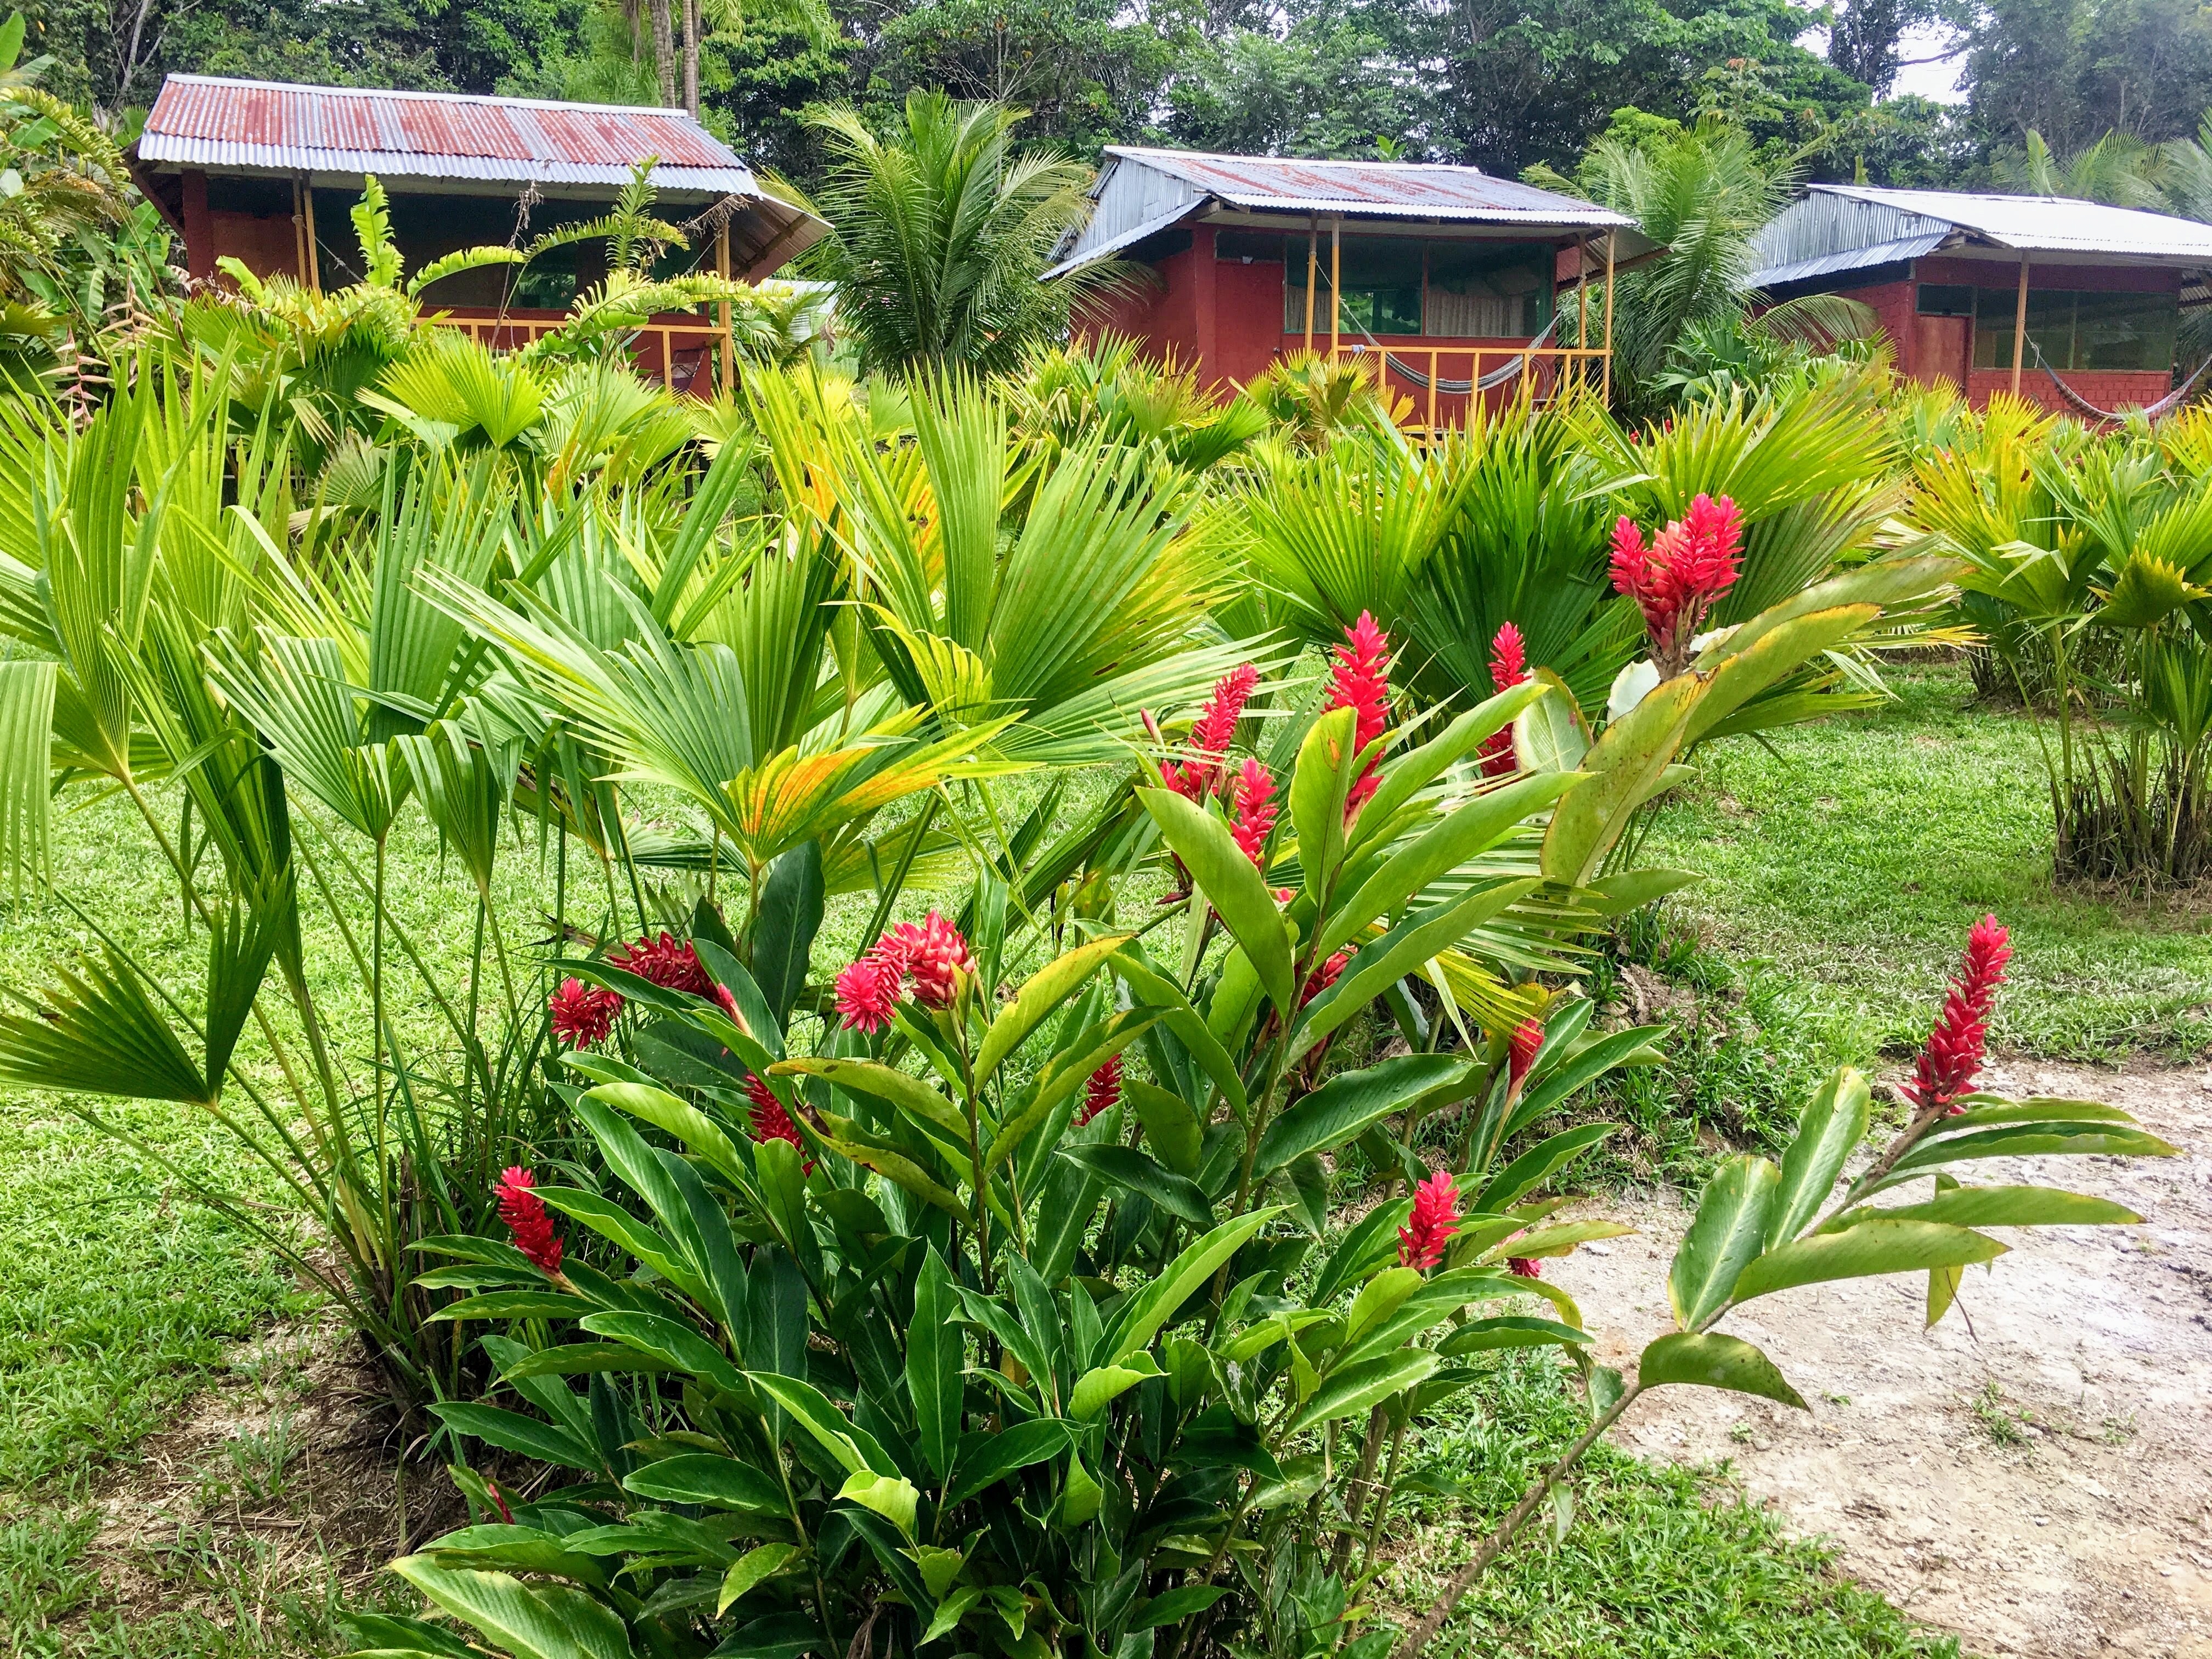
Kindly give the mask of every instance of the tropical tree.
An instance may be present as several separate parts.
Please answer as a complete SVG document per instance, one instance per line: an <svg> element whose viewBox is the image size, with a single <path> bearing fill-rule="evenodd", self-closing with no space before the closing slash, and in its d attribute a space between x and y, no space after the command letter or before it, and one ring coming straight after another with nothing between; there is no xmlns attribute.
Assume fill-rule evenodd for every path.
<svg viewBox="0 0 2212 1659"><path fill-rule="evenodd" d="M1035 344L1063 335L1074 307L1118 279L1116 269L1102 263L1047 284L1038 281L1066 234L1087 218L1090 169L1053 150L1017 154L1010 135L1027 112L996 102L957 102L941 94L917 90L908 96L900 128L883 138L849 106L811 109L805 117L830 155L829 173L810 204L832 228L806 258L807 269L836 285L841 326L858 347L861 367L869 372L952 363L989 374L1015 369Z"/></svg>
<svg viewBox="0 0 2212 1659"><path fill-rule="evenodd" d="M1540 167L1527 175L1534 182L1572 191L1630 216L1663 252L1620 276L1613 337L1617 386L1627 407L1637 413L1666 402L1660 380L1698 329L1724 322L1755 329L1774 338L1830 342L1863 336L1871 329L1872 313L1863 304L1838 295L1811 295L1766 306L1747 283L1757 267L1753 238L1787 201L1804 160L1801 154L1771 161L1741 126L1710 111L1690 127L1650 126L1632 137L1609 134L1591 145L1571 179Z"/></svg>

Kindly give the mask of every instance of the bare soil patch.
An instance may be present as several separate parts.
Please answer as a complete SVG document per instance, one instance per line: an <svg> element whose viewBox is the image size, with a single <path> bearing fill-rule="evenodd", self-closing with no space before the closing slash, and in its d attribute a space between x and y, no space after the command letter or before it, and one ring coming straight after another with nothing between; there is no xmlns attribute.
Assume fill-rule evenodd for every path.
<svg viewBox="0 0 2212 1659"><path fill-rule="evenodd" d="M1955 1631L1971 1652L2068 1659L2107 1653L2187 1659L2212 1655L2212 1073L2201 1068L2107 1071L2021 1060L1991 1067L1987 1085L2008 1094L2104 1099L2129 1109L2184 1153L2174 1159L1991 1160L1971 1178L1981 1182L2042 1180L2113 1198L2145 1218L2139 1226L2006 1231L2010 1254L1967 1276L1955 1310L1926 1332L1919 1277L1801 1288L1755 1304L1723 1328L1762 1346L1812 1405L1808 1414L1743 1396L1687 1388L1660 1391L1632 1407L1615 1438L1644 1455L1702 1462L1728 1460L1751 1496L1778 1509L1800 1533L1827 1534L1841 1546L1843 1568L1929 1624ZM1547 1265L1547 1273L1583 1303L1606 1363L1629 1365L1645 1341L1669 1327L1664 1273L1688 1216L1673 1198L1589 1206L1643 1231Z"/></svg>

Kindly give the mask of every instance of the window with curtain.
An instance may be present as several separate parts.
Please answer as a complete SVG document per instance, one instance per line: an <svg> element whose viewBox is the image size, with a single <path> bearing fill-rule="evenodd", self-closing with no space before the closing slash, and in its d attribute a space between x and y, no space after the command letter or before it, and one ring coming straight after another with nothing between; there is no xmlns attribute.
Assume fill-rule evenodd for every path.
<svg viewBox="0 0 2212 1659"><path fill-rule="evenodd" d="M2172 364L2179 305L2173 294L2039 289L2030 286L2025 329L2046 364L2058 371L2169 371ZM2018 295L2016 288L1981 288L1976 291L1973 366L1978 369L2010 369ZM2036 357L2030 352L2025 365L2033 368Z"/></svg>
<svg viewBox="0 0 2212 1659"><path fill-rule="evenodd" d="M1350 336L1416 336L1524 339L1535 334L1551 319L1553 251L1549 246L1344 235L1338 252L1342 293L1341 331ZM1303 234L1270 240L1285 268L1285 331L1301 334L1305 325L1308 244ZM1324 230L1316 247L1316 333L1328 332L1331 249ZM1256 238L1239 237L1232 242L1225 234L1217 243L1222 258L1260 258Z"/></svg>

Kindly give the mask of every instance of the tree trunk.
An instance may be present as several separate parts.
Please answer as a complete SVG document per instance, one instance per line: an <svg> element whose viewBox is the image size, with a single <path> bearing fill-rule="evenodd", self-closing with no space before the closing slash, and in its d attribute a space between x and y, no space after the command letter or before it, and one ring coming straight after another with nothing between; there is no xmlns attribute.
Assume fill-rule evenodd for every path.
<svg viewBox="0 0 2212 1659"><path fill-rule="evenodd" d="M649 9L659 97L663 106L672 106L676 104L675 53L672 30L671 0L651 0Z"/></svg>
<svg viewBox="0 0 2212 1659"><path fill-rule="evenodd" d="M700 113L699 78L701 36L699 0L684 0L684 31L683 47L683 85L684 107L696 119Z"/></svg>

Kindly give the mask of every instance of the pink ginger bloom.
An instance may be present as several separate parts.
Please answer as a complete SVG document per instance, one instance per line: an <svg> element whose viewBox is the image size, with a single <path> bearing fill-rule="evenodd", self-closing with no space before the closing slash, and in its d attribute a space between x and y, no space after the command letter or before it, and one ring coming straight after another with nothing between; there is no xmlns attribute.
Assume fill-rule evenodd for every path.
<svg viewBox="0 0 2212 1659"><path fill-rule="evenodd" d="M554 1230L544 1201L534 1191L534 1177L529 1170L518 1165L505 1169L495 1189L500 1217L510 1231L515 1246L535 1265L548 1274L558 1274L562 1259L562 1244Z"/></svg>
<svg viewBox="0 0 2212 1659"><path fill-rule="evenodd" d="M606 1040L624 1003L619 994L605 988L587 985L574 977L567 977L548 1000L550 1024L556 1039L572 1048L584 1049L595 1048Z"/></svg>
<svg viewBox="0 0 2212 1659"><path fill-rule="evenodd" d="M1501 693L1526 682L1528 676L1523 637L1510 620L1503 624L1492 641L1489 667L1495 693ZM1510 726L1493 733L1484 744L1480 752L1480 766L1485 776L1507 776L1518 769Z"/></svg>
<svg viewBox="0 0 2212 1659"><path fill-rule="evenodd" d="M1231 823L1233 839L1255 867L1265 872L1265 847L1279 811L1273 799L1274 782L1268 769L1256 759L1248 758L1240 769L1232 792L1233 815Z"/></svg>
<svg viewBox="0 0 2212 1659"><path fill-rule="evenodd" d="M1346 630L1346 643L1336 647L1329 689L1323 713L1346 707L1355 710L1354 751L1360 752L1384 733L1389 725L1389 637L1364 610L1354 625ZM1346 805L1347 819L1379 788L1379 765L1370 763L1352 787Z"/></svg>
<svg viewBox="0 0 2212 1659"><path fill-rule="evenodd" d="M750 1105L749 1131L756 1144L777 1139L789 1144L801 1154L803 1172L810 1175L816 1165L789 1110L763 1079L756 1074L747 1078L745 1087Z"/></svg>
<svg viewBox="0 0 2212 1659"><path fill-rule="evenodd" d="M1119 1103L1121 1092L1122 1065L1119 1054L1109 1058L1091 1073L1085 1085L1085 1099L1074 1120L1075 1127L1085 1126L1103 1112L1109 1109Z"/></svg>
<svg viewBox="0 0 2212 1659"><path fill-rule="evenodd" d="M701 963L695 946L690 941L678 941L665 930L653 939L642 938L609 954L610 964L638 975L663 988L702 996L711 995L714 984Z"/></svg>
<svg viewBox="0 0 2212 1659"><path fill-rule="evenodd" d="M1509 1038L1509 1088L1517 1089L1534 1062L1545 1040L1545 1028L1540 1019L1531 1016L1515 1028Z"/></svg>
<svg viewBox="0 0 2212 1659"><path fill-rule="evenodd" d="M885 931L869 951L842 972L836 982L836 1000L842 1025L874 1034L890 1024L896 1004L909 995L924 1008L940 1009L951 1006L961 975L973 976L978 970L967 943L954 925L933 908L921 924L902 923Z"/></svg>
<svg viewBox="0 0 2212 1659"><path fill-rule="evenodd" d="M1943 1009L1916 1064L1914 1077L1902 1091L1921 1109L1964 1110L1955 1102L1971 1091L1985 1055L1987 1022L2012 952L2007 929L1989 914L1973 927L1957 974L1953 977Z"/></svg>
<svg viewBox="0 0 2212 1659"><path fill-rule="evenodd" d="M1612 539L1611 576L1616 591L1634 599L1644 615L1654 660L1676 669L1686 659L1688 642L1698 633L1713 602L1734 586L1740 572L1743 531L1741 513L1730 498L1698 495L1681 518L1658 532L1647 548L1638 528L1625 516L1617 521Z"/></svg>
<svg viewBox="0 0 2212 1659"><path fill-rule="evenodd" d="M842 1026L874 1036L889 1026L903 988L900 976L869 956L864 956L841 972L835 983L835 999Z"/></svg>
<svg viewBox="0 0 2212 1659"><path fill-rule="evenodd" d="M1399 1264L1425 1270L1438 1265L1449 1240L1459 1228L1460 1197L1451 1174L1440 1168L1415 1188L1412 1211L1407 1224L1399 1230Z"/></svg>

